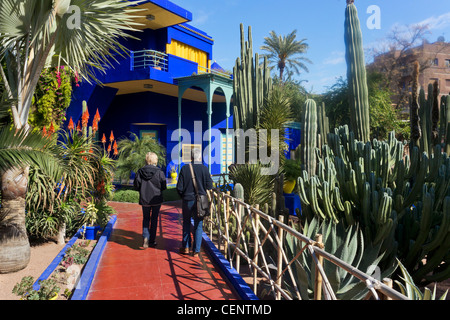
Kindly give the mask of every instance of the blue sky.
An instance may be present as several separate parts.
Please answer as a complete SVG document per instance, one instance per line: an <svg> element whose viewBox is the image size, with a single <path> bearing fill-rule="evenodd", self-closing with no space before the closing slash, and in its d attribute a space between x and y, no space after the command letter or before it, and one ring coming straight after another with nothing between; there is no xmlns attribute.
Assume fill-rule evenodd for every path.
<svg viewBox="0 0 450 320"><path fill-rule="evenodd" d="M286 35L297 28L297 38L300 40L305 38L310 47L306 55L314 63L308 67L311 72L302 74L295 79L309 81L303 83L307 90L313 93L323 93L327 88L335 83L337 78L341 76L346 77L346 71L344 38L344 16L346 0L211 0L172 0L172 2L193 13L193 20L190 24L206 32L215 40L213 60L217 61L224 69L232 70L236 59L240 54L240 23L243 23L247 34L248 25L252 27L253 43L254 52L264 53L259 49L265 38L273 29L277 34ZM356 0L363 36L363 40L365 48L377 45L386 39L386 36L394 26L404 26L420 23L428 23L430 27L427 39L431 42L436 41L439 36L444 36L446 41L450 41L450 11L449 0ZM380 20L381 24L379 29L368 29L366 22L374 14L366 10L373 5L379 6L380 12ZM367 62L371 57L366 57Z"/></svg>

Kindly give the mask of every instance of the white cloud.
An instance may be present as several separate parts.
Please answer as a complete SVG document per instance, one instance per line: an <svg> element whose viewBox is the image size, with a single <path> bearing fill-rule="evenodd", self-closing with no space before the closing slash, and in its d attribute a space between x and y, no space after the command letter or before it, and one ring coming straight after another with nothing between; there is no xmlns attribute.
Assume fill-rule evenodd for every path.
<svg viewBox="0 0 450 320"><path fill-rule="evenodd" d="M343 63L345 63L345 52L341 51L333 51L331 54L331 56L325 59L323 63L323 64L328 65L335 65Z"/></svg>
<svg viewBox="0 0 450 320"><path fill-rule="evenodd" d="M213 14L210 10L210 12L202 10L199 10L193 14L193 22L198 25L202 25L206 23L209 19L212 14Z"/></svg>
<svg viewBox="0 0 450 320"><path fill-rule="evenodd" d="M450 27L450 11L446 13L441 15L437 17L433 16L426 19L418 23L420 25L428 25L431 30L438 30Z"/></svg>

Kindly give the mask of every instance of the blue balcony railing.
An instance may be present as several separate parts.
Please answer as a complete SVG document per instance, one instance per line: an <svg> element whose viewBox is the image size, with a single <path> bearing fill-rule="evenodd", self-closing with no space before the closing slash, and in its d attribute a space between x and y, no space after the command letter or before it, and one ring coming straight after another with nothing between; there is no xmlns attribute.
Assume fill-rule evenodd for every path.
<svg viewBox="0 0 450 320"><path fill-rule="evenodd" d="M166 53L161 52L154 50L143 50L139 51L130 51L131 61L131 65L130 70L133 71L137 69L142 69L150 67L152 68L159 69L163 71L168 71L168 57Z"/></svg>

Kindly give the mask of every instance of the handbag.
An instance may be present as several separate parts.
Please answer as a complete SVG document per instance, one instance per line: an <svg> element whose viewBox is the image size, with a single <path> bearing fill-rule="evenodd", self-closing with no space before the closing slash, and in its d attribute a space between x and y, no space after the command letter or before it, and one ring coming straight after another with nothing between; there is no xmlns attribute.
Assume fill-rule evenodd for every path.
<svg viewBox="0 0 450 320"><path fill-rule="evenodd" d="M209 216L210 212L209 200L207 195L203 195L198 193L198 189L196 180L192 164L189 164L190 169L191 171L192 179L196 195L196 202L195 206L197 217L201 219L207 216Z"/></svg>

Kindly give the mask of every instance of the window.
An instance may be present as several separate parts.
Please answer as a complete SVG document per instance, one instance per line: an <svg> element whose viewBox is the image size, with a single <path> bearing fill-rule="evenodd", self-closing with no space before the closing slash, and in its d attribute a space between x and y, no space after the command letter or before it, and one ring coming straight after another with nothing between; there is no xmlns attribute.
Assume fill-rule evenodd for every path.
<svg viewBox="0 0 450 320"><path fill-rule="evenodd" d="M430 78L429 83L429 84L433 84L432 85L436 82L438 82L438 87L439 85L439 79L435 78Z"/></svg>
<svg viewBox="0 0 450 320"><path fill-rule="evenodd" d="M202 150L202 146L199 144L183 144L182 147L182 162L186 163L190 163L191 161L191 153L192 149L197 148L198 148L201 150Z"/></svg>
<svg viewBox="0 0 450 320"><path fill-rule="evenodd" d="M445 62L445 66L446 68L450 68L450 59L446 59Z"/></svg>
<svg viewBox="0 0 450 320"><path fill-rule="evenodd" d="M431 66L438 66L439 65L439 61L438 58L434 58L436 59L432 59L431 62Z"/></svg>
<svg viewBox="0 0 450 320"><path fill-rule="evenodd" d="M446 87L449 88L450 88L450 79L446 79Z"/></svg>

